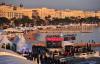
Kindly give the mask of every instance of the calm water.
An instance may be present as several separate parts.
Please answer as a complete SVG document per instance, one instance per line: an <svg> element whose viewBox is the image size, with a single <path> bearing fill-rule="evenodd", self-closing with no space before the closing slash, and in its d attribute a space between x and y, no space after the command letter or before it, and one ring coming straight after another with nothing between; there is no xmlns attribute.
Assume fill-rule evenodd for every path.
<svg viewBox="0 0 100 64"><path fill-rule="evenodd" d="M95 42L100 42L100 27L98 27L92 30L94 31L90 33L78 33L74 34L76 35L76 40L73 41L77 43L82 42L89 42L90 39L90 43L93 39ZM41 41L45 41L45 36L49 34L55 34L53 33L39 33L39 35L38 33L36 37L37 39L37 40ZM63 36L63 35L67 35L67 33L57 33L60 34Z"/></svg>
<svg viewBox="0 0 100 64"><path fill-rule="evenodd" d="M74 42L76 43L79 43L79 42L89 42L89 39L91 44L91 40L94 40L95 42L100 42L100 27L94 29L92 33L76 33L76 40ZM44 34L44 33L39 33L39 34L37 34L37 37L36 37L38 41L45 41L45 37L47 34ZM99 60L100 61L100 58L97 58L95 59L93 58L93 59L89 59L89 61L90 63L87 63L87 64L91 64L91 61L92 61L92 64L93 64L93 62L98 62L98 63L96 63L96 64L100 64ZM7 62L6 62L6 60L4 62L6 62L5 64L7 63L10 63L10 64L18 64L16 63L16 60L18 60L18 63L20 60L17 59L13 59L14 60L14 63L10 63L11 62L13 61L11 60L8 62L8 59ZM32 45L31 45L31 43L28 43L26 45L27 48L31 48ZM93 49L98 50L100 51L100 47L97 47ZM2 57L0 57L0 60L4 60L5 59L5 57L2 58ZM83 64L83 63L79 63L78 61L77 62L75 61L76 63L75 64ZM67 35L67 33L63 33L63 35ZM84 60L84 61L82 60L82 62L85 62L86 61L87 62L87 60ZM21 42L21 44L19 43L20 46L22 44L22 41L20 41ZM20 38L21 40L24 40L24 39ZM7 57L7 60L9 57ZM3 61L2 64L4 64ZM24 45L25 43L23 43ZM84 63L84 64L86 64L86 63ZM49 33L48 33L49 34ZM22 48L22 47L21 47ZM11 58L11 57L10 57ZM4 59L3 59L4 58ZM80 61L81 62L81 61ZM1 63L0 64L1 64ZM95 63L94 64L95 64Z"/></svg>
<svg viewBox="0 0 100 64"><path fill-rule="evenodd" d="M87 42L85 43L90 42L90 44L92 40L96 42L100 42L100 27L98 27L92 30L94 31L91 33L76 33L76 40L73 41L74 43L85 42L83 43ZM17 43L19 44L17 44L19 48L22 48L24 46L28 48L31 48L32 44L31 43L27 43L25 40L25 38L21 35L16 35L18 36L18 40L17 38L15 42ZM36 34L35 38L38 40L33 43L37 42L36 43L39 41L41 41L45 42L45 39L46 35L51 34L55 34L53 33L38 33L40 34ZM4 44L6 42L7 44L8 40L7 42L8 39L7 38L3 40ZM67 35L67 33L58 33L63 36L63 35ZM97 51L99 49L100 50L99 48L96 48ZM1 38L2 38L2 37L1 36ZM20 40L20 41L19 42L19 40ZM24 45L25 44L27 45Z"/></svg>
<svg viewBox="0 0 100 64"><path fill-rule="evenodd" d="M98 27L92 30L94 31L90 33L76 33L76 40L73 40L74 43L78 43L82 42L87 43L87 42L91 43L93 39L93 41L99 43L100 41L100 27ZM45 41L45 36L48 34L54 34L52 33L45 33L47 34L43 33L39 33L36 38L37 38L38 41ZM95 49L100 51L100 48L99 47L95 48ZM67 35L67 33L62 33L62 35ZM60 32L59 34L61 34Z"/></svg>

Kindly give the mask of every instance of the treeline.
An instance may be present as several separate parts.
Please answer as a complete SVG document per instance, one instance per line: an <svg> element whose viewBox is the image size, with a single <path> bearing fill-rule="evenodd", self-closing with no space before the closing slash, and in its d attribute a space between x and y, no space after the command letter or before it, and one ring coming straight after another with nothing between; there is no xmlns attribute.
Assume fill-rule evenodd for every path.
<svg viewBox="0 0 100 64"><path fill-rule="evenodd" d="M31 20L28 16L24 16L21 18L19 18L15 19L17 18L8 19L4 17L0 17L0 27L4 26L2 27L6 26L10 27L15 26L31 26L29 27L35 26L39 26L52 25L62 25L75 24L80 24L84 23L89 24L98 24L100 22L100 18L96 17L90 17L84 18L76 17L72 17L58 18L51 18L51 16L48 16L44 18L46 19L42 19L38 16L35 17L34 15Z"/></svg>

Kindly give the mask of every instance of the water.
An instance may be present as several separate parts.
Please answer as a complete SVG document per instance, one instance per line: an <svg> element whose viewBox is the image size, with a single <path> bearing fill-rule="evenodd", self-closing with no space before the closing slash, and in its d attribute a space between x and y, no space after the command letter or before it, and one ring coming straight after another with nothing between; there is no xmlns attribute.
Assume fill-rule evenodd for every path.
<svg viewBox="0 0 100 64"><path fill-rule="evenodd" d="M85 42L90 42L91 43L91 40L93 40L98 43L100 42L100 27L95 28L92 33L76 33L76 40L74 40L75 43L84 42L85 43ZM24 34L16 34L16 37L15 40L13 42L8 40L7 36L4 35L0 35L0 43L16 43L17 44L17 49L19 51L22 50L24 48L25 49L25 48L28 48L31 49L32 44L27 42L25 39ZM36 37L38 41L44 41L45 42L45 37L47 34L50 34L50 33L47 33L47 34L44 33L40 33L37 35L37 37ZM98 64L100 64L99 60L100 61L100 58L98 59L96 58L96 59L89 59L90 61L89 61L90 63L87 63L90 64L92 60L92 64L93 64L94 61L94 64L95 64L95 62L98 62ZM100 47L97 47L93 49L98 50L100 51ZM66 35L67 33L60 34L63 36L63 35ZM84 62L88 60L84 60ZM15 63L16 64L15 62L11 64L13 64ZM82 64L82 63L79 63L79 64ZM78 64L78 63L75 63ZM1 33L0 33L1 34ZM15 60L16 61L16 60ZM76 62L76 61L75 61ZM78 61L77 61L78 62ZM83 61L82 61L83 62Z"/></svg>
<svg viewBox="0 0 100 64"><path fill-rule="evenodd" d="M76 33L76 40L72 40L76 43L82 42L86 43L84 42L88 43L86 42L92 42L92 40L95 42L99 43L100 41L100 27L98 27L94 29L93 32L89 33ZM51 34L56 34L54 33L39 33L40 35L36 38L40 41L45 41L45 39L46 35ZM57 33L60 34L63 36L63 35L67 35L67 33Z"/></svg>
<svg viewBox="0 0 100 64"><path fill-rule="evenodd" d="M83 43L92 43L92 41L98 43L100 42L100 27L96 27L96 28L92 30L94 32L86 33L76 33L76 40L69 41L71 42L78 43L82 42ZM50 34L48 35L52 34L56 34L54 33L39 33L40 35L36 38L40 41L44 41L45 43L45 39L46 35ZM63 35L67 35L67 33L59 33L63 38ZM100 47L97 47L93 49L98 50L100 51ZM67 41L66 40L66 42L67 42Z"/></svg>
<svg viewBox="0 0 100 64"><path fill-rule="evenodd" d="M75 43L85 42L84 43L90 42L91 44L92 40L98 43L100 42L100 27L96 27L95 30L94 28L92 33L76 33L76 40L73 40L74 44ZM17 49L18 51L23 48L29 48L31 50L32 43L27 43L29 42L25 40L24 34L15 34L16 36L15 40L13 42L14 44L15 42L17 44L17 48L19 49ZM47 34L55 34L53 33L40 33L35 36L36 40L45 42L45 38ZM0 35L0 42L3 43L12 43L11 41L9 41L6 35L1 35L3 36ZM67 35L67 33L66 33L58 33L62 35L60 36ZM98 48L95 48L95 49L100 51L100 50L99 46ZM3 32L3 31L4 30L0 31L0 34Z"/></svg>
<svg viewBox="0 0 100 64"><path fill-rule="evenodd" d="M100 28L95 28L92 33L77 33L77 38L76 36L77 42L80 42L82 39L82 42L89 42L89 40L93 40L96 42L100 42ZM90 41L90 42L91 42L92 41Z"/></svg>

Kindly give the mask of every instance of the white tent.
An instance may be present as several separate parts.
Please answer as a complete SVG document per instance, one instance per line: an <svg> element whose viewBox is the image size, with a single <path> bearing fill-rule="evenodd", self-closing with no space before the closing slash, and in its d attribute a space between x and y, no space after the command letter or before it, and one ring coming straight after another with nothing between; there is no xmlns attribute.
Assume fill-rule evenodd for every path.
<svg viewBox="0 0 100 64"><path fill-rule="evenodd" d="M63 41L62 43L62 47L66 46L67 45L71 45L75 44L68 41Z"/></svg>

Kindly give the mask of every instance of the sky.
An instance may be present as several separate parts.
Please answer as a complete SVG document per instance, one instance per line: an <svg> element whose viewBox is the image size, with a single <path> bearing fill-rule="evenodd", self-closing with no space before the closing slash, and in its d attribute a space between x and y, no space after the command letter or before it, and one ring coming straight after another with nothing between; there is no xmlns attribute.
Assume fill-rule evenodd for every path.
<svg viewBox="0 0 100 64"><path fill-rule="evenodd" d="M31 8L38 8L45 7L49 8L62 9L74 9L87 10L100 10L100 0L0 0L0 2L4 2L10 4L16 5L20 5L21 2L24 6L24 7Z"/></svg>

